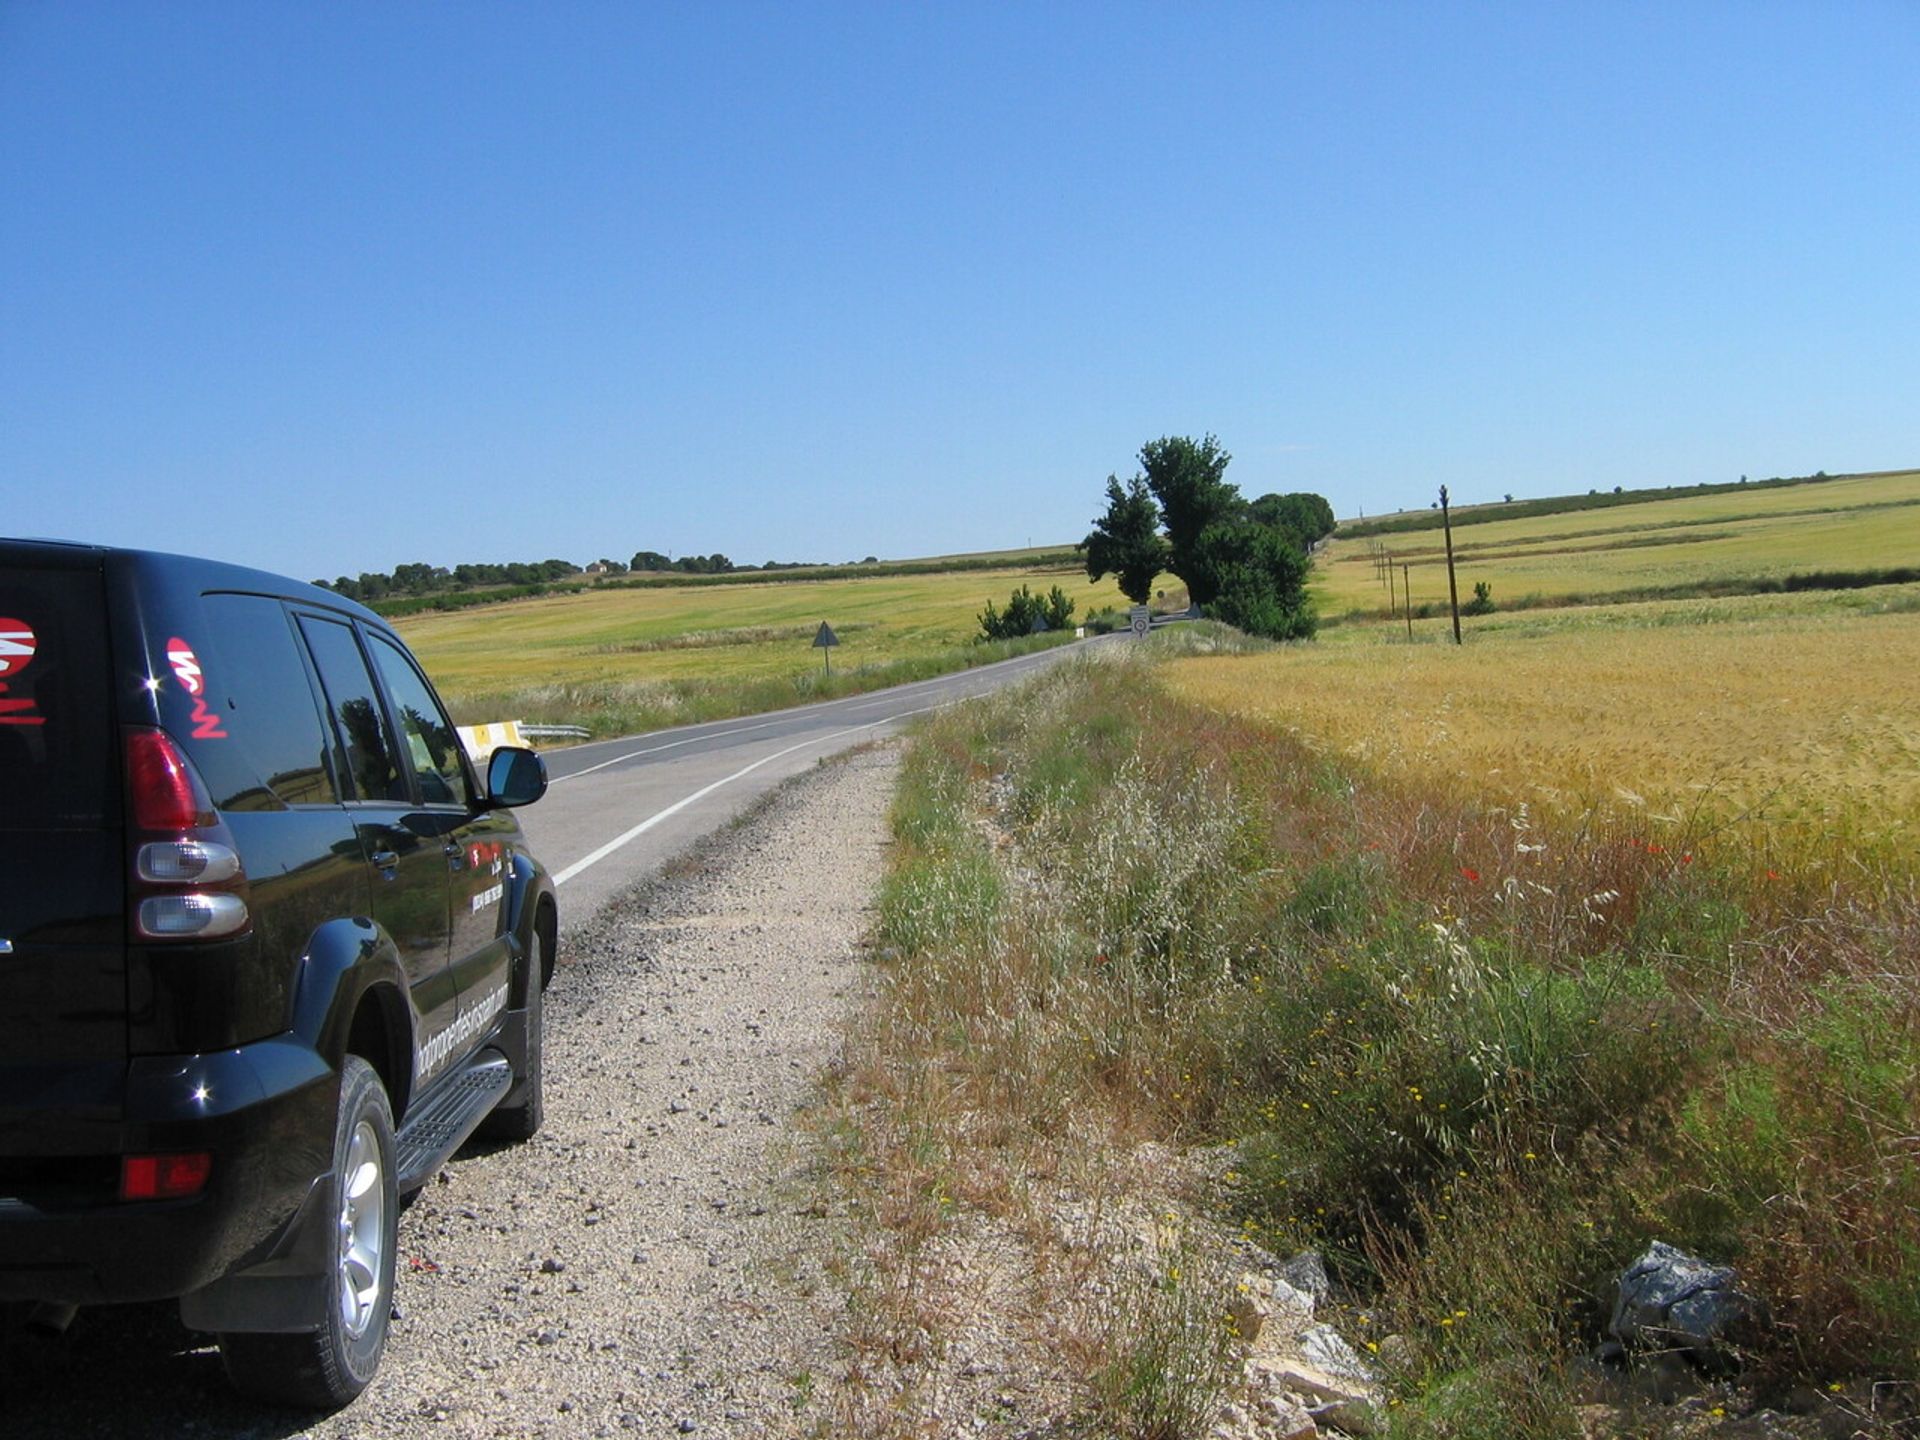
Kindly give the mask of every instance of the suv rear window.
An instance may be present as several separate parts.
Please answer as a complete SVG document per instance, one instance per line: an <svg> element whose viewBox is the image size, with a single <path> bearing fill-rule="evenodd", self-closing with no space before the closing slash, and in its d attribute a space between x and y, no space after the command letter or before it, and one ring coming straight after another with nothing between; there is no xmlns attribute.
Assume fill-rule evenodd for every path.
<svg viewBox="0 0 1920 1440"><path fill-rule="evenodd" d="M96 569L7 569L0 572L0 795L0 830L88 829L118 824L110 680L102 577Z"/></svg>
<svg viewBox="0 0 1920 1440"><path fill-rule="evenodd" d="M201 598L207 624L201 644L208 688L219 696L223 735L216 739L188 739L196 764L222 810L278 809L284 806L333 803L339 798L329 767L332 757L321 714L289 618L278 600L259 595L213 592Z"/></svg>

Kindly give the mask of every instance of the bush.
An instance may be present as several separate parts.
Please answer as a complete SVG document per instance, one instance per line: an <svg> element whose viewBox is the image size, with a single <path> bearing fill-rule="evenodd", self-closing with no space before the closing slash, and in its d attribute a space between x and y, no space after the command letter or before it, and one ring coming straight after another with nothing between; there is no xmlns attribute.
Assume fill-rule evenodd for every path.
<svg viewBox="0 0 1920 1440"><path fill-rule="evenodd" d="M988 641L1020 638L1042 630L1064 630L1070 623L1076 603L1055 584L1045 597L1034 596L1023 583L1011 594L1005 611L998 611L990 599L980 617L981 640Z"/></svg>

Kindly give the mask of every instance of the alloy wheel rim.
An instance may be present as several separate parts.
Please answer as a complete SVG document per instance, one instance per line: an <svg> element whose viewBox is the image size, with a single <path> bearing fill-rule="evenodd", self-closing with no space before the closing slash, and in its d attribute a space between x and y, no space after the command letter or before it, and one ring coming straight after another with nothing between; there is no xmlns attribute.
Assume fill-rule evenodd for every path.
<svg viewBox="0 0 1920 1440"><path fill-rule="evenodd" d="M371 1123L363 1119L356 1125L351 1138L342 1177L339 1228L339 1302L343 1327L356 1340L366 1333L378 1301L383 1269L385 1237L385 1200L378 1138Z"/></svg>

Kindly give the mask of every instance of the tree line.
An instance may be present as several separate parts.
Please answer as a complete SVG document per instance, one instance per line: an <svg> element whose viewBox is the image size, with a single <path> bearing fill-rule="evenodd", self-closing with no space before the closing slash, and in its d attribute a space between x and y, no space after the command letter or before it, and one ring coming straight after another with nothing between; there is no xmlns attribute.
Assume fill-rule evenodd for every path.
<svg viewBox="0 0 1920 1440"><path fill-rule="evenodd" d="M1268 494L1249 501L1223 476L1231 457L1210 433L1203 438L1165 437L1146 443L1139 453L1141 470L1124 484L1112 474L1107 481L1108 508L1079 546L1091 581L1114 573L1124 594L1136 604L1146 604L1160 572L1176 574L1205 614L1253 634L1276 639L1306 638L1314 632L1314 617L1304 590L1311 547L1336 527L1332 507L1324 497L1313 493Z"/></svg>
<svg viewBox="0 0 1920 1440"><path fill-rule="evenodd" d="M581 568L569 560L551 559L543 561L496 564L463 564L450 568L422 563L400 564L391 572L362 572L357 578L343 575L332 581L316 580L314 584L365 604L392 597L419 596L502 585L524 586L549 582L577 574Z"/></svg>
<svg viewBox="0 0 1920 1440"><path fill-rule="evenodd" d="M698 575L746 574L817 568L814 562L769 560L762 566L737 565L723 553L681 556L676 560L658 551L640 550L627 562L604 557L586 567L560 558L531 562L461 564L451 568L423 563L401 564L391 572L362 572L356 577L342 575L333 580L317 579L314 584L362 603L401 598L433 596L504 586L520 587L553 583L586 573L615 576L638 572ZM874 556L848 565L879 565Z"/></svg>

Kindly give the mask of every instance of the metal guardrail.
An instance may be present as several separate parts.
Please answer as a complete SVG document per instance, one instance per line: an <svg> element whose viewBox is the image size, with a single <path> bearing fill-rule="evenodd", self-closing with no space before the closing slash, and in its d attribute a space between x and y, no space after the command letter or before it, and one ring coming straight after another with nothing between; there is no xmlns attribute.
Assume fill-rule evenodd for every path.
<svg viewBox="0 0 1920 1440"><path fill-rule="evenodd" d="M556 738L587 739L591 738L591 732L584 727L575 725L552 725L521 723L518 727L521 736L529 738Z"/></svg>

